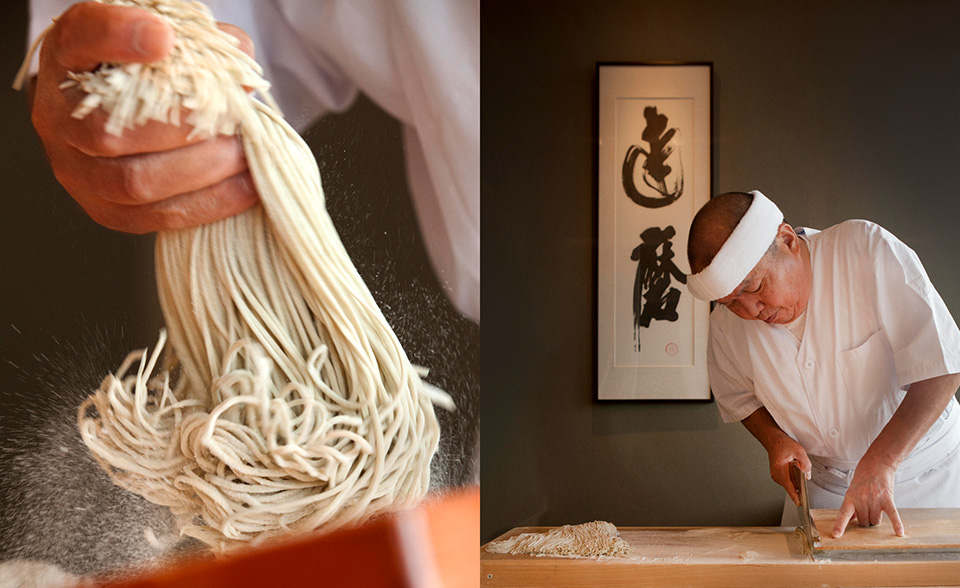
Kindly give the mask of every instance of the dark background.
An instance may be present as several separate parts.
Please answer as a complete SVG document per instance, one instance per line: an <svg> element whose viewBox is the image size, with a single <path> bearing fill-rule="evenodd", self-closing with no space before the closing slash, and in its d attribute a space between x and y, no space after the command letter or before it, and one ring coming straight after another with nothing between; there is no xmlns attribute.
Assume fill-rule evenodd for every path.
<svg viewBox="0 0 960 588"><path fill-rule="evenodd" d="M79 574L157 557L158 552L145 541L144 528L149 526L166 549L175 544L167 513L112 485L87 453L76 432L76 406L131 350L154 345L162 323L153 274L153 237L114 233L92 222L56 182L31 125L25 96L9 88L26 50L27 2L7 2L0 37L0 103L0 190L0 559L26 557L51 561ZM459 316L447 301L429 266L406 185L400 124L362 96L348 112L327 116L305 133L320 165L328 209L350 254L414 363L430 367L430 380L453 394L459 408L453 415L438 409L442 427L441 448L434 462L434 482L443 486L472 480L479 411L479 326Z"/></svg>
<svg viewBox="0 0 960 588"><path fill-rule="evenodd" d="M883 225L916 250L954 317L960 316L960 280L956 231L960 202L955 173L960 159L960 3L949 1L689 1L524 2L484 0L482 6L482 219L484 284L482 538L485 542L515 526L575 524L602 518L623 526L779 525L784 492L769 479L766 453L740 424L722 425L714 403L650 402L598 403L596 397L596 62L713 61L713 192L759 189L781 206L789 223L820 228L851 218L866 218Z"/></svg>

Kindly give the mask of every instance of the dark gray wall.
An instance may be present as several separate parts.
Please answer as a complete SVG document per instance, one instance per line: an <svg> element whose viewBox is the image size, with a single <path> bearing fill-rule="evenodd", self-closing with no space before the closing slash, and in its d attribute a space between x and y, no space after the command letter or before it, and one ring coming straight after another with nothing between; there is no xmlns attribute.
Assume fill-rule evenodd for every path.
<svg viewBox="0 0 960 588"><path fill-rule="evenodd" d="M152 526L158 536L171 522L165 512L112 485L89 456L76 431L76 406L133 349L154 345L163 320L158 305L153 270L153 237L121 234L104 229L89 219L54 179L31 125L25 97L9 88L25 51L26 2L7 2L7 15L0 25L0 287L0 560L19 557L49 560L79 574L104 569L158 555L143 539L143 526ZM446 300L428 262L406 185L400 124L362 96L348 112L326 117L304 134L319 161L329 210L348 251L414 363L430 367L430 379L455 396L458 412L437 411L442 427L441 448L434 462L435 479L446 485L470 481L479 407L479 326L461 317Z"/></svg>
<svg viewBox="0 0 960 588"><path fill-rule="evenodd" d="M598 61L712 61L714 65L714 192L760 189L780 204L789 222L820 228L848 218L869 218L888 228L916 250L954 316L960 316L956 228L960 199L955 174L960 158L960 3L948 1L769 2L626 1L546 3L484 0L482 15L482 142L484 323L483 378L482 540L488 540L516 525L577 523L600 518L622 525L778 525L783 493L768 477L766 453L740 425L722 425L714 403L597 403L595 397L596 224L595 66Z"/></svg>

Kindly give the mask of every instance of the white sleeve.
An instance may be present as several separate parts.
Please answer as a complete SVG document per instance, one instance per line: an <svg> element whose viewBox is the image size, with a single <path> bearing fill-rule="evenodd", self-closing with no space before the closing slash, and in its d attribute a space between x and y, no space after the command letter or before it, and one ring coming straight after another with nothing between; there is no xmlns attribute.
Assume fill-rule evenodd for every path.
<svg viewBox="0 0 960 588"><path fill-rule="evenodd" d="M415 2L396 0L397 24L402 32L394 37L403 90L409 101L410 119L406 135L408 168L412 191L429 253L442 283L447 287L454 305L466 316L479 322L480 315L480 114L479 2L438 0ZM425 173L417 174L416 167L422 167ZM416 152L410 146L415 143L420 147Z"/></svg>
<svg viewBox="0 0 960 588"><path fill-rule="evenodd" d="M764 405L755 394L752 380L746 372L748 368L742 364L730 344L732 338L725 331L718 313L730 312L724 308L718 306L711 314L710 333L707 354L708 374L711 390L716 400L723 421L728 423L741 421Z"/></svg>
<svg viewBox="0 0 960 588"><path fill-rule="evenodd" d="M904 389L911 383L950 373L960 373L960 331L947 307L929 279L915 252L887 231L876 225L872 225L875 290L878 317L893 350L898 385Z"/></svg>
<svg viewBox="0 0 960 588"><path fill-rule="evenodd" d="M479 0L328 0L318 3L289 0L277 0L284 16L315 64L333 64L377 104L404 124L408 180L428 252L435 270L455 306L468 317L479 321L480 311L480 129ZM290 71L305 88L325 87L330 68L325 66Z"/></svg>

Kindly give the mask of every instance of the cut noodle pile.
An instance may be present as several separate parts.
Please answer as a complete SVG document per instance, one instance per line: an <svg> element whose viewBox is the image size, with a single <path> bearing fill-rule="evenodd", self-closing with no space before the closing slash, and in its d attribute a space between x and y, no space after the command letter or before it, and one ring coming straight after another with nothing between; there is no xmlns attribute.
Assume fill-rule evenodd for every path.
<svg viewBox="0 0 960 588"><path fill-rule="evenodd" d="M116 134L154 120L179 124L182 112L196 135L239 134L262 204L238 216L197 228L159 233L155 249L158 287L167 328L153 351L133 352L79 409L79 425L83 440L117 484L167 507L176 514L181 531L219 549L292 531L334 528L417 502L428 492L431 459L438 445L439 428L432 404L452 409L449 397L421 380L347 255L325 209L318 167L307 145L273 107L258 65L239 49L236 39L220 31L204 5L173 0L106 0L108 4L137 5L163 15L175 29L177 42L169 58L153 64L103 65L95 71L75 74L63 86L77 86L88 94L73 114L80 119L99 107L109 114L106 131ZM167 332L173 349L159 366ZM271 105L260 103L244 87L258 91Z"/></svg>
<svg viewBox="0 0 960 588"><path fill-rule="evenodd" d="M595 557L601 556L622 557L630 554L631 550L630 545L620 537L618 530L613 524L605 521L595 521L576 525L565 525L543 533L522 533L503 540L490 542L485 549L490 553L520 554L543 556Z"/></svg>

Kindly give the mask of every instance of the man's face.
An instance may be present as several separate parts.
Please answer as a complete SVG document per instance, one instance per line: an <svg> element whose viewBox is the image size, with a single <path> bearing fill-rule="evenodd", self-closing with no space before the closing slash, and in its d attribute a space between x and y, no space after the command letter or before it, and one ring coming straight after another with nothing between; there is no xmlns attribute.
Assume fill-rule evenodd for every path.
<svg viewBox="0 0 960 588"><path fill-rule="evenodd" d="M806 245L793 233L791 242L777 241L778 252L768 252L734 291L730 295L717 300L740 318L747 320L762 320L770 324L784 324L792 321L804 311L808 303L811 286L811 276Z"/></svg>

